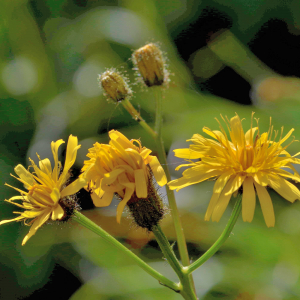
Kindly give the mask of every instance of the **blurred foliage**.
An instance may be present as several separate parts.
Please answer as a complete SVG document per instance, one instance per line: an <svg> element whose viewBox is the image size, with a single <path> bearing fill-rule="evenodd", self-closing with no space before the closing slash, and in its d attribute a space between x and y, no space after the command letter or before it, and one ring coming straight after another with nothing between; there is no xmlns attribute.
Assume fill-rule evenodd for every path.
<svg viewBox="0 0 300 300"><path fill-rule="evenodd" d="M8 199L15 192L2 184L6 183L22 188L10 175L18 162L27 165L29 156L36 160L36 151L42 158L51 157L50 142L62 138L66 140L70 133L78 137L82 146L79 152L75 174L79 172L87 151L95 141L107 143L107 130L118 129L130 138L140 138L146 147L154 149L154 143L121 106L108 103L97 83L98 74L111 67L119 68L130 80L135 93L132 102L146 120L152 125L155 107L152 92L137 84L130 57L133 50L149 41L159 42L166 56L171 75L169 88L164 90L164 139L171 171L174 178L182 173L173 171L180 161L172 156L172 149L186 146L186 140L206 126L213 129L219 127L214 119L221 114L230 117L236 112L244 119L245 127L249 125L251 112L255 111L262 130L267 130L270 115L275 128L283 126L285 133L294 126L296 140L300 137L299 78L299 73L292 71L300 52L295 52L293 43L286 48L288 52L278 60L276 47L267 53L272 58L268 66L250 51L258 32L274 19L284 23L295 44L299 47L300 13L300 1L260 0L253 1L237 0L222 1L170 0L120 0L13 0L1 2L0 19L0 167L1 200ZM23 248L20 242L29 227L13 224L0 226L0 299L102 299L182 299L179 295L161 286L147 274L122 257L116 250L83 228L71 223L45 225ZM212 300L217 299L232 300L243 294L256 299L294 300L300 298L300 261L299 252L300 222L300 203L291 204L272 193L276 218L276 228L266 229L259 206L251 224L238 221L231 237L216 255L194 273L199 299ZM218 224L202 221L212 191L213 181L185 188L176 194L184 224L191 259L195 259L211 245L222 231L230 213L229 209ZM129 217L124 217L120 226L115 222L115 203L110 207L86 212L92 219L118 238L155 268L172 279L177 278L163 259L152 236L135 228ZM161 225L171 241L176 240L169 213ZM250 94L253 104L247 106L233 102L242 88L245 95ZM12 218L13 207L1 201L0 220ZM89 197L82 192L79 200L83 208L94 208ZM216 93L202 88L216 79ZM230 90L228 100L217 96L224 90ZM299 152L299 142L289 146L292 153ZM279 75L276 65L285 65L287 69ZM278 39L278 49L286 44Z"/></svg>

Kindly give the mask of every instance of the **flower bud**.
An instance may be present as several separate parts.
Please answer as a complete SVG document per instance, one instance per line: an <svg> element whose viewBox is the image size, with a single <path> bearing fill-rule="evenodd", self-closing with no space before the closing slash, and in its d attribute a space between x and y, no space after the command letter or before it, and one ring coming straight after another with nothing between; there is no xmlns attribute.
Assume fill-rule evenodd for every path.
<svg viewBox="0 0 300 300"><path fill-rule="evenodd" d="M127 97L131 96L132 92L124 77L115 71L116 70L110 69L112 70L108 70L99 76L99 81L106 93L110 98L116 102L122 101L123 100Z"/></svg>
<svg viewBox="0 0 300 300"><path fill-rule="evenodd" d="M132 58L133 62L137 69L140 73L146 85L149 87L156 85L161 85L165 83L167 77L167 73L165 69L165 65L163 56L161 51L157 45L150 43L140 48L133 53Z"/></svg>

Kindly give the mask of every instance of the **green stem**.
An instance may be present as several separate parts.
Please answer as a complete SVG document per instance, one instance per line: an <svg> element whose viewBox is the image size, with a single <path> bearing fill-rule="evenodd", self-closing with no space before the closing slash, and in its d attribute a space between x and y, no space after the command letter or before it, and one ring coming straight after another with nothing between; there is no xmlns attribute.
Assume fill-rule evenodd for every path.
<svg viewBox="0 0 300 300"><path fill-rule="evenodd" d="M170 208L171 210L172 217L174 221L174 225L177 237L179 252L183 265L188 266L190 263L184 233L181 220L179 214L179 213L175 199L174 192L167 187L166 189ZM155 123L156 131L158 134L156 138L156 142L158 154L161 164L164 169L168 182L171 181L171 178L167 163L166 155L161 134L162 117L161 112L162 112L161 107L161 89L154 88L157 106L156 113L156 118Z"/></svg>
<svg viewBox="0 0 300 300"><path fill-rule="evenodd" d="M156 107L155 122L155 126L154 128L157 135L157 139L161 137L162 125L162 94L161 87L153 87L153 89L156 101Z"/></svg>
<svg viewBox="0 0 300 300"><path fill-rule="evenodd" d="M185 237L182 224L179 213L175 199L174 191L166 187L167 195L172 216L176 233L179 252L180 257L182 262L184 266L188 266L190 263ZM158 157L165 172L168 182L171 181L171 178L167 162L166 154L162 138L161 130L162 128L162 91L160 87L153 87L154 95L156 99L156 107L155 130L157 134L155 139L158 153ZM193 279L191 275L189 277L188 275L189 283L188 287L193 286L194 290L195 290Z"/></svg>
<svg viewBox="0 0 300 300"><path fill-rule="evenodd" d="M181 280L181 278L183 273L182 270L182 265L181 265L173 251L172 247L170 245L168 240L162 231L160 226L159 225L152 227L152 232L153 232L158 243L165 257L168 261L171 266Z"/></svg>
<svg viewBox="0 0 300 300"><path fill-rule="evenodd" d="M156 101L156 110L155 127L155 131L149 126L132 105L128 99L126 99L121 102L124 107L130 114L134 119L138 121L141 126L153 137L156 143L159 158L162 165L166 174L167 180L170 181L171 179L170 173L167 164L166 156L161 134L162 122L162 104L161 87L153 87L152 89L154 90ZM174 192L167 188L166 187L168 199L174 223L175 230L177 237L179 252L183 265L188 266L190 262L187 249L186 242L179 213L175 199Z"/></svg>
<svg viewBox="0 0 300 300"><path fill-rule="evenodd" d="M224 230L221 235L215 243L197 260L189 266L190 267L185 268L185 272L189 274L194 271L199 267L217 252L227 239L229 236L237 220L241 210L242 204L242 197L243 196L239 195L230 218Z"/></svg>
<svg viewBox="0 0 300 300"><path fill-rule="evenodd" d="M121 102L123 106L136 121L138 121L141 126L155 139L157 138L157 134L146 122L141 116L139 112L135 109L128 99L127 98L122 101Z"/></svg>
<svg viewBox="0 0 300 300"><path fill-rule="evenodd" d="M107 232L100 227L89 219L79 212L75 210L73 220L77 222L85 227L89 229L116 247L126 255L130 258L145 271L150 275L156 279L163 285L168 287L176 292L180 292L180 285L170 280L155 270L118 241Z"/></svg>
<svg viewBox="0 0 300 300"><path fill-rule="evenodd" d="M165 257L168 261L170 265L179 277L181 285L181 289L180 293L183 297L184 299L189 300L195 300L198 298L197 297L194 290L193 283L190 279L190 278L189 274L185 273L183 269L183 266L181 265L171 247L167 238L161 229L162 228L158 225L152 228L152 230L161 249Z"/></svg>

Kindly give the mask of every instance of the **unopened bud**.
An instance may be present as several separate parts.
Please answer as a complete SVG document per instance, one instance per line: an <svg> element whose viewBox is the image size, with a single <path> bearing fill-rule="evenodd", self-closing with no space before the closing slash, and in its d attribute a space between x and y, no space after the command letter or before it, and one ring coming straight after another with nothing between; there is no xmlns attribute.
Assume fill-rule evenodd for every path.
<svg viewBox="0 0 300 300"><path fill-rule="evenodd" d="M124 77L112 69L113 70L108 70L99 76L99 81L106 93L110 98L116 102L122 101L123 100L127 97L131 96L132 92Z"/></svg>
<svg viewBox="0 0 300 300"><path fill-rule="evenodd" d="M167 73L165 69L165 65L163 56L161 51L157 45L150 43L139 49L134 52L132 56L133 62L143 78L145 84L149 87L156 85L161 85L166 82Z"/></svg>

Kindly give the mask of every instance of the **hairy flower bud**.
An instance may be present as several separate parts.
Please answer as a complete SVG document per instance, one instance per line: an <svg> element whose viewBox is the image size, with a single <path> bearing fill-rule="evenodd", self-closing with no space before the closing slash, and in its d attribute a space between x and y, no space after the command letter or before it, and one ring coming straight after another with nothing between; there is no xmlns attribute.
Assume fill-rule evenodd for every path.
<svg viewBox="0 0 300 300"><path fill-rule="evenodd" d="M165 83L167 77L167 73L165 69L165 64L163 56L161 51L157 45L152 43L150 43L140 48L133 53L132 58L133 62L137 69L140 73L146 85L149 87L156 85L161 85Z"/></svg>
<svg viewBox="0 0 300 300"><path fill-rule="evenodd" d="M122 101L123 100L127 97L131 96L132 92L124 77L117 72L113 69L109 70L108 70L99 76L99 81L106 93L110 98L116 102Z"/></svg>

